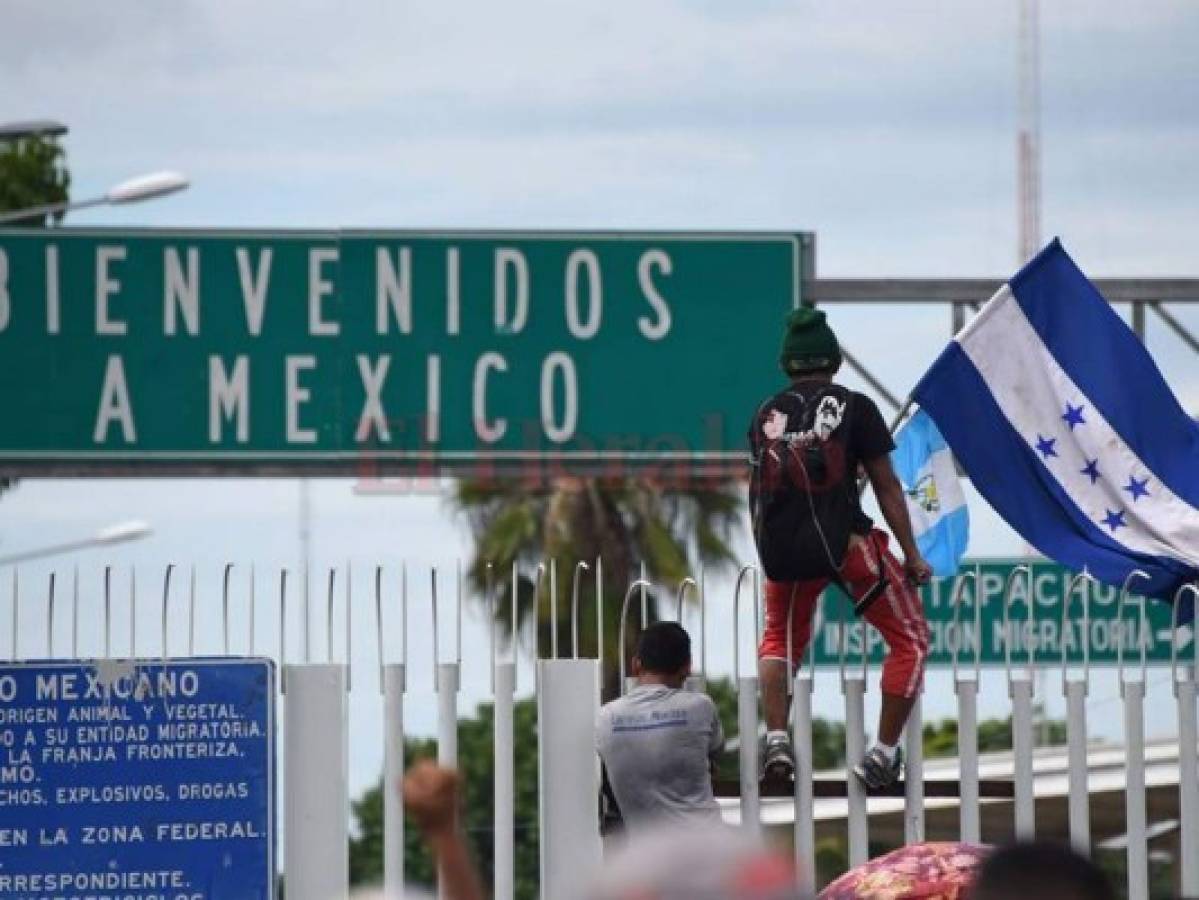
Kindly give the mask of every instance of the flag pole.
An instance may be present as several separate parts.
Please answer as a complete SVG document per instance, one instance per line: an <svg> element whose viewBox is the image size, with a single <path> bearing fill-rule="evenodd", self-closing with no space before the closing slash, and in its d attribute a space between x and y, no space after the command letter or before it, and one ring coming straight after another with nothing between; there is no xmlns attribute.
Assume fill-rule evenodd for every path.
<svg viewBox="0 0 1199 900"><path fill-rule="evenodd" d="M904 421L910 411L915 404L914 397L909 394L900 406L896 415L890 424L890 432L893 437L899 427Z"/></svg>

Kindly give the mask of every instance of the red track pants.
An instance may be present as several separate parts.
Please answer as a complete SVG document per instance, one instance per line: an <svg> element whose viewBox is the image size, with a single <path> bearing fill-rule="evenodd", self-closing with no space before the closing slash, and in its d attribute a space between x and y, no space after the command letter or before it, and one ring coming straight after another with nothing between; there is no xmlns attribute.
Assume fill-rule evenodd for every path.
<svg viewBox="0 0 1199 900"><path fill-rule="evenodd" d="M889 648L883 668L881 687L884 693L905 697L915 696L921 688L929 641L929 632L918 591L908 582L904 570L890 550L886 533L876 529L869 538L852 537L843 569L843 577L856 601L877 584L881 565L888 576L887 588L866 610L863 618L881 633ZM765 630L758 651L759 659L787 660L787 626L789 607L793 601L791 664L798 665L811 637L812 621L818 599L829 583L827 578L793 582L767 581Z"/></svg>

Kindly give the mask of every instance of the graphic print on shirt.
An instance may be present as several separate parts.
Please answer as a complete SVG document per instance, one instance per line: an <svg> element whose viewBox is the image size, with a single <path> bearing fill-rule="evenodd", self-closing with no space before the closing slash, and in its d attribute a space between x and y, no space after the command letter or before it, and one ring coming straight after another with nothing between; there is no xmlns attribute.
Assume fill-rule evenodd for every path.
<svg viewBox="0 0 1199 900"><path fill-rule="evenodd" d="M797 432L787 432L788 415L780 410L772 408L764 420L762 426L763 435L770 441L784 440L791 446L808 446L818 442L826 443L843 421L848 402L827 394L819 402L814 414L812 428Z"/></svg>

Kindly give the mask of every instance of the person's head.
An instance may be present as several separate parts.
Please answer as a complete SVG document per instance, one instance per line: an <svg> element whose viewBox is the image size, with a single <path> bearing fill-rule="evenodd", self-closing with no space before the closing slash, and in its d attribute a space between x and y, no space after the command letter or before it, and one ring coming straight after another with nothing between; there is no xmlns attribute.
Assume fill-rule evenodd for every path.
<svg viewBox="0 0 1199 900"><path fill-rule="evenodd" d="M607 900L687 898L691 900L793 900L800 896L794 865L787 857L741 831L722 825L703 825L667 823L631 836L626 844L605 855L604 864L586 896L590 900Z"/></svg>
<svg viewBox="0 0 1199 900"><path fill-rule="evenodd" d="M1115 900L1116 894L1106 875L1092 862L1065 845L1044 841L1011 844L997 849L982 863L970 894L972 900L1084 900Z"/></svg>
<svg viewBox="0 0 1199 900"><path fill-rule="evenodd" d="M689 635L683 627L676 622L664 621L649 626L641 633L632 666L633 674L641 679L661 682L677 686L682 684L691 671L691 647Z"/></svg>
<svg viewBox="0 0 1199 900"><path fill-rule="evenodd" d="M787 315L780 351L779 362L783 372L793 379L816 376L832 377L842 364L842 354L835 334L826 321L825 312L811 307L800 307Z"/></svg>

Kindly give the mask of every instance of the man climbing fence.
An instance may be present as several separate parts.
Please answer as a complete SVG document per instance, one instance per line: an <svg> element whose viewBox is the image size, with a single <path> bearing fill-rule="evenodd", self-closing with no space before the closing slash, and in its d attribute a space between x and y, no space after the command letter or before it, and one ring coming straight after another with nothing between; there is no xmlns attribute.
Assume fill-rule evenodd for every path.
<svg viewBox="0 0 1199 900"><path fill-rule="evenodd" d="M795 760L787 733L787 680L808 645L817 600L831 582L851 598L856 611L880 632L890 649L882 673L882 702L876 743L852 769L868 788L879 788L897 780L903 767L899 739L922 683L929 631L916 586L929 580L932 571L916 546L902 488L889 460L895 445L876 405L868 397L832 382L843 358L837 340L822 311L803 307L789 314L779 361L791 384L759 405L749 429L752 467L750 501L755 541L767 579L765 628L758 653L767 736L763 777L795 777ZM858 488L859 466L866 472L886 521L904 554L902 565L889 550L889 537L862 512Z"/></svg>

